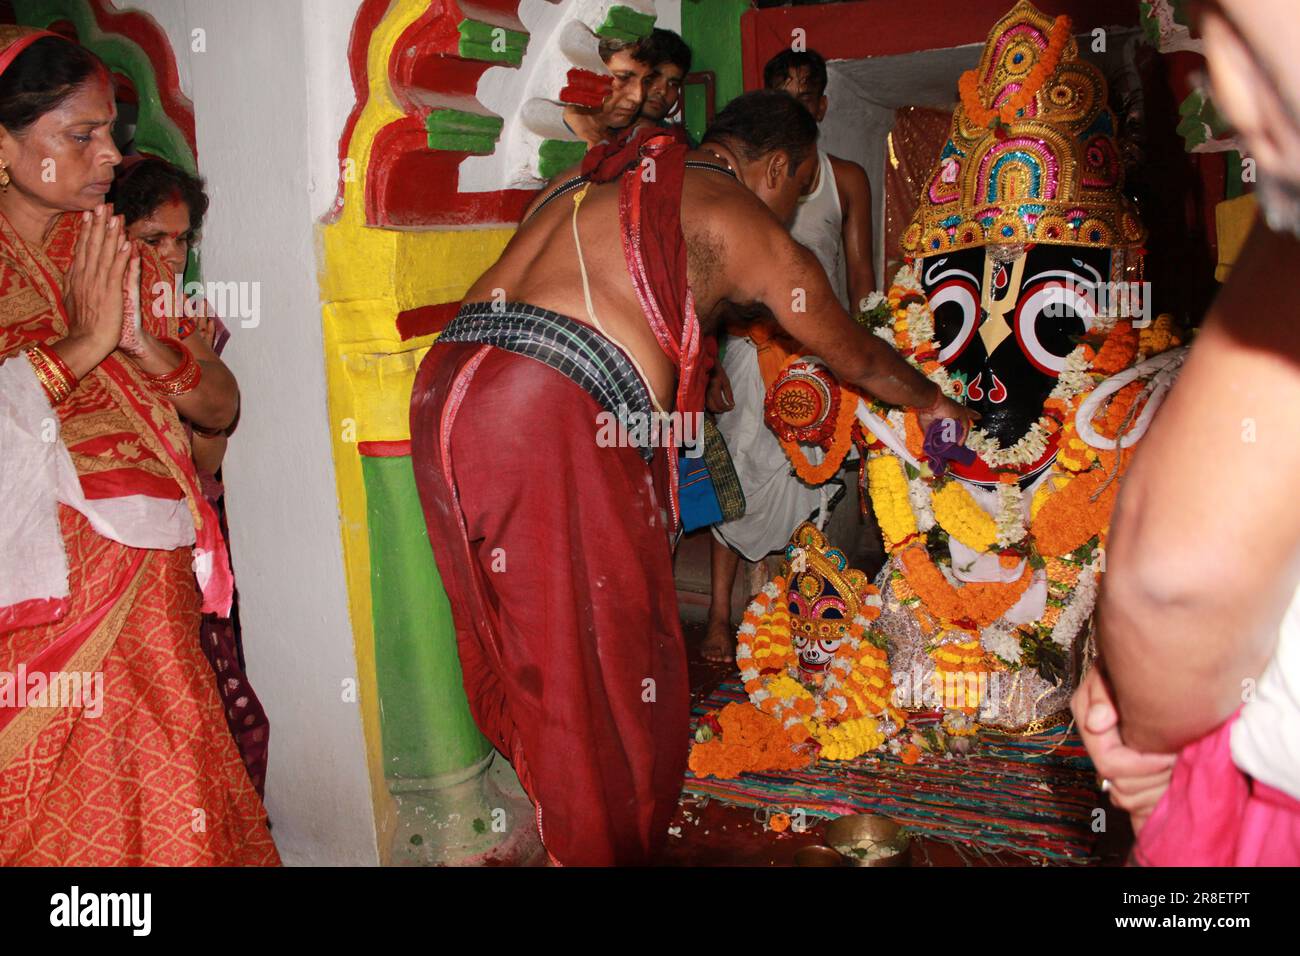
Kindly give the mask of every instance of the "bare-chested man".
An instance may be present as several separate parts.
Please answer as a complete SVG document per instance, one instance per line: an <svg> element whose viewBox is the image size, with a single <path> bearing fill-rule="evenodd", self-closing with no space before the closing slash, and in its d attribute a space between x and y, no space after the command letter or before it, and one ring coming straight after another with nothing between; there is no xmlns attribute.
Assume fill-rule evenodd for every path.
<svg viewBox="0 0 1300 956"><path fill-rule="evenodd" d="M460 313L427 354L416 378L412 408L413 458L430 537L454 615L466 690L476 723L512 763L537 808L539 831L553 860L565 864L624 864L650 861L662 847L685 772L690 719L686 658L677 610L669 538L676 489L662 482L673 450L602 440L609 414L700 413L703 403L702 323L721 302L765 303L784 327L817 350L841 378L894 404L921 407L929 418L967 416L881 341L848 319L813 255L793 240L785 227L816 168L816 123L787 95L763 91L740 96L718 115L700 150L689 152L677 131L637 130L588 156L588 181L556 185L540 198L498 261L470 288ZM808 312L794 312L791 289L807 289Z"/></svg>

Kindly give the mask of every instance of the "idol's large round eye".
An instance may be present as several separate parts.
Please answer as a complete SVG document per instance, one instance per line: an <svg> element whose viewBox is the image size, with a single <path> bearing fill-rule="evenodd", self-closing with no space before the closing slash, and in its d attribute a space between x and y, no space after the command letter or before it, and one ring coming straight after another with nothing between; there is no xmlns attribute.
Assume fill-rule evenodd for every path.
<svg viewBox="0 0 1300 956"><path fill-rule="evenodd" d="M840 639L824 640L819 641L820 649L825 653L832 656L838 649L841 643Z"/></svg>
<svg viewBox="0 0 1300 956"><path fill-rule="evenodd" d="M954 278L940 283L929 293L929 302L934 318L935 340L941 349L938 358L939 363L946 364L961 354L973 338L978 323L979 307L979 296L976 287L966 279Z"/></svg>
<svg viewBox="0 0 1300 956"><path fill-rule="evenodd" d="M1095 307L1089 296L1089 287L1053 280L1031 284L1023 290L1015 311L1015 333L1023 351L1035 367L1048 374L1057 375L1064 369L1065 360L1078 344L1077 339L1091 328L1095 317Z"/></svg>

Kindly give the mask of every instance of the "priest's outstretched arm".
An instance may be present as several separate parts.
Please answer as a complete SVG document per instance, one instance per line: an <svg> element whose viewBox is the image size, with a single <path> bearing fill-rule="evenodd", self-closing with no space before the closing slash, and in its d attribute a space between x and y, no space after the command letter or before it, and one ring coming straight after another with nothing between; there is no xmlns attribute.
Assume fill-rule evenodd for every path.
<svg viewBox="0 0 1300 956"><path fill-rule="evenodd" d="M770 212L752 197L739 197L726 211L729 227L723 235L725 275L721 277L724 298L743 305L759 303L767 307L783 329L825 362L840 380L893 405L920 408L923 428L931 419L947 417L970 423L979 416L940 393L937 387L907 363L890 345L850 318L839 302L819 262L811 252L794 240Z"/></svg>

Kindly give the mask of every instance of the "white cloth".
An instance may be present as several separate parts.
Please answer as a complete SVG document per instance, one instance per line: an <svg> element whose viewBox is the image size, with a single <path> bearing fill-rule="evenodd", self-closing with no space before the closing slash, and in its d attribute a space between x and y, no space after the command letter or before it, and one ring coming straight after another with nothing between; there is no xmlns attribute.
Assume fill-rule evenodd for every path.
<svg viewBox="0 0 1300 956"><path fill-rule="evenodd" d="M1282 619L1274 655L1256 684L1254 698L1246 703L1231 730L1231 752L1238 769L1300 801L1300 587Z"/></svg>
<svg viewBox="0 0 1300 956"><path fill-rule="evenodd" d="M735 407L716 418L746 498L746 512L741 518L713 526L713 535L752 562L785 547L793 531L822 504L823 490L808 486L795 475L788 457L764 418L765 385L760 374L756 348L748 338L727 337L722 365L730 381ZM800 199L790 235L811 250L824 269L840 303L849 310L845 259L842 234L843 215L829 155L819 149L819 183L812 193ZM802 446L810 462L820 463L826 454L818 447Z"/></svg>
<svg viewBox="0 0 1300 956"><path fill-rule="evenodd" d="M131 547L169 550L195 543L194 524L185 501L137 495L105 499L86 499L68 450L61 439L58 418L26 355L19 355L0 362L0 504L0 608L31 600L68 598L68 567L58 520L58 502L82 512L98 533Z"/></svg>
<svg viewBox="0 0 1300 956"><path fill-rule="evenodd" d="M1004 568L997 552L976 552L950 536L948 543L952 564L952 575L958 582L967 583L1001 582L1008 583L1019 580L1025 570L1023 560L1011 568ZM1027 624L1038 620L1046 613L1047 581L1045 573L1039 570L1032 575L1030 585L1018 601L1004 615L1003 620L1012 625ZM995 490L964 482L965 488L977 504L991 517L997 518L999 506L999 496ZM1022 492L1023 519L1028 523L1030 507L1034 494L1051 472L1047 469Z"/></svg>
<svg viewBox="0 0 1300 956"><path fill-rule="evenodd" d="M749 339L727 336L722 364L730 381L735 407L717 416L717 426L725 441L746 500L746 513L740 518L713 526L713 535L752 562L785 547L792 533L821 504L821 491L805 484L792 473L792 465L778 439L766 424L764 416L765 386L760 373L756 347ZM811 462L820 463L826 454L818 447L802 446Z"/></svg>
<svg viewBox="0 0 1300 956"><path fill-rule="evenodd" d="M856 310L849 307L846 262L843 241L843 214L829 154L819 148L819 182L813 192L800 200L790 232L795 239L812 251L821 264L837 297L846 310L853 314Z"/></svg>

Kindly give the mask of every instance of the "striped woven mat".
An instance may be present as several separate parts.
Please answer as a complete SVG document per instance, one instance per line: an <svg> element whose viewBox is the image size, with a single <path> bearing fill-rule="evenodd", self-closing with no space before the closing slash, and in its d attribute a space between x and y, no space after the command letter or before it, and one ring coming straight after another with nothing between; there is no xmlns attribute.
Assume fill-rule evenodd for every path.
<svg viewBox="0 0 1300 956"><path fill-rule="evenodd" d="M831 818L845 813L872 812L891 817L919 835L951 844L962 857L1012 856L1029 863L1083 864L1094 862L1092 851L1098 836L1092 829L1094 808L1102 804L1092 765L1076 733L1063 728L1033 738L1013 737L984 731L973 756L962 758L923 754L919 763L909 766L888 753L843 762L823 761L802 770L744 774L733 780L696 777L688 771L684 792L736 805L792 812L800 809L807 818ZM696 718L746 697L739 683L726 683L697 703L692 714Z"/></svg>

